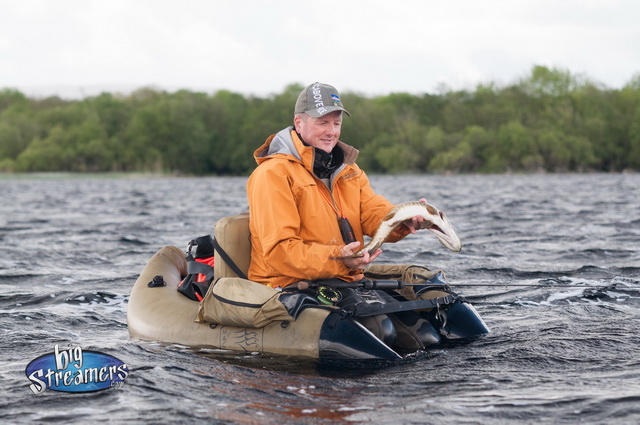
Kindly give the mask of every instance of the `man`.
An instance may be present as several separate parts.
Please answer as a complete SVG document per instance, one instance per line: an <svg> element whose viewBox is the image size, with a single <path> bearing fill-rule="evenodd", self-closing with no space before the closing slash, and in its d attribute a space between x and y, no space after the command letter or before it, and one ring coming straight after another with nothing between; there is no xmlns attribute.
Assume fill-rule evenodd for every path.
<svg viewBox="0 0 640 425"><path fill-rule="evenodd" d="M365 173L356 164L357 150L339 140L343 114L351 115L343 106L337 90L332 86L316 82L306 87L299 95L294 110L294 124L269 137L254 155L258 165L247 182L252 250L248 279L274 287L282 288L301 281L329 278L337 278L347 281L355 281L363 278L362 270L381 254L380 248L370 256L367 252L362 257L339 260L334 258L350 256L362 246L364 235L372 236L384 218L394 206L388 200L374 192ZM395 242L419 228L422 217L416 217L391 235L386 241Z"/></svg>

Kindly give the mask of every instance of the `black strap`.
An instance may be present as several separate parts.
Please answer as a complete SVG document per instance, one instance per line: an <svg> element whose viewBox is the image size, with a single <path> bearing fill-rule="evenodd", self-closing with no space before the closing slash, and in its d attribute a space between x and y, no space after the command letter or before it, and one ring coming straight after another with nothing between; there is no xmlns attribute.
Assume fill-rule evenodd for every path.
<svg viewBox="0 0 640 425"><path fill-rule="evenodd" d="M365 278L358 281L350 282L344 281L337 278L329 278L327 279L320 279L308 281L309 285L312 287L328 286L335 289L344 289L351 288L355 289L359 288L370 289L391 290L404 288L406 286L402 281L396 280L373 280Z"/></svg>
<svg viewBox="0 0 640 425"><path fill-rule="evenodd" d="M247 276L240 269L236 264L224 250L220 245L217 240L213 239L213 244L214 248L220 255L225 262L235 273L239 278L247 279Z"/></svg>
<svg viewBox="0 0 640 425"><path fill-rule="evenodd" d="M187 266L187 274L202 274L206 276L206 280L208 281L212 279L214 275L214 268L207 264L201 263L194 260L192 261L188 261Z"/></svg>
<svg viewBox="0 0 640 425"><path fill-rule="evenodd" d="M388 313L429 308L436 308L442 305L452 304L457 299L452 295L447 295L447 296L430 299L426 299L409 301L378 303L369 304L365 302L357 304L350 309L348 308L350 314L356 317L365 317Z"/></svg>

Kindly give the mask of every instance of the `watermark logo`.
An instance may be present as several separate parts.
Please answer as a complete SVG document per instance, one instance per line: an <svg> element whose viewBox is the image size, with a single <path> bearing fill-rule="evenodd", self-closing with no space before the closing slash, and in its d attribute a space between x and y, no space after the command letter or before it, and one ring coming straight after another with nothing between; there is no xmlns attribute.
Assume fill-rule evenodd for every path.
<svg viewBox="0 0 640 425"><path fill-rule="evenodd" d="M80 346L70 347L61 351L56 344L53 352L41 356L31 361L25 369L26 376L32 382L29 387L34 394L39 394L47 389L58 391L78 393L91 392L122 387L129 374L128 366L120 360L112 356L96 351L83 351Z"/></svg>

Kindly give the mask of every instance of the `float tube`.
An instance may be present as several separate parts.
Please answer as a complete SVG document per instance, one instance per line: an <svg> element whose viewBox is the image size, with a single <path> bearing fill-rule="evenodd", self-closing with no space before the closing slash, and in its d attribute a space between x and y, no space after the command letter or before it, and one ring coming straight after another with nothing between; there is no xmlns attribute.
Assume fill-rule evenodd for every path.
<svg viewBox="0 0 640 425"><path fill-rule="evenodd" d="M135 283L129 298L127 318L130 337L172 343L193 347L210 347L241 352L255 352L333 360L395 360L403 358L396 347L390 347L353 317L338 308L305 308L297 313L294 320L276 320L260 328L209 323L201 320L201 303L192 300L178 292L177 286L187 273L187 262L185 252L174 246L165 246L150 258ZM421 309L421 314L433 324L433 343L439 343L441 339L468 338L490 332L471 305L457 297L451 303L440 308ZM248 269L250 248L248 217L247 213L224 218L215 224L214 239L234 261L237 267L244 272ZM216 248L213 288L223 278L238 278L237 274L224 260ZM261 290L270 289L275 294L281 291L260 285ZM456 295L449 291L443 295ZM442 314L446 314L446 319L442 320ZM444 294L436 291L436 296Z"/></svg>

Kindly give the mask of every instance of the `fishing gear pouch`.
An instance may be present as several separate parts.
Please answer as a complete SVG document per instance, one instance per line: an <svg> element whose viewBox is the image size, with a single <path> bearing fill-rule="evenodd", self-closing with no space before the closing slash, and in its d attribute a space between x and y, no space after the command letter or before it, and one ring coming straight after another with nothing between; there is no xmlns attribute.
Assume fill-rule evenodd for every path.
<svg viewBox="0 0 640 425"><path fill-rule="evenodd" d="M421 296L426 290L434 286L439 286L443 287L447 284L444 280L444 272L440 270L433 271L423 266L407 264L394 265L378 264L370 264L364 271L365 277L374 280L396 280L404 283L408 285L403 288L395 290L399 294L410 300L429 298L435 298L441 294L431 294L427 297Z"/></svg>
<svg viewBox="0 0 640 425"><path fill-rule="evenodd" d="M190 241L187 254L185 258L187 261L187 275L179 284L177 288L178 291L192 300L197 301L202 301L209 288L211 282L214 276L214 251L213 238L209 235L205 235L194 239ZM196 245L195 256L191 253L194 246Z"/></svg>
<svg viewBox="0 0 640 425"><path fill-rule="evenodd" d="M314 306L318 304L317 300L304 293L285 293L261 284L237 277L224 277L217 280L215 284L211 286L201 303L195 321L230 326L257 328L261 328L275 321L292 321L296 319L302 310L310 306Z"/></svg>

